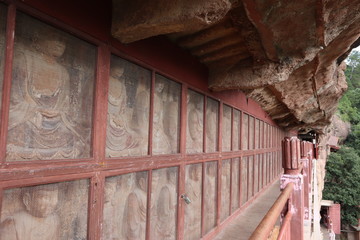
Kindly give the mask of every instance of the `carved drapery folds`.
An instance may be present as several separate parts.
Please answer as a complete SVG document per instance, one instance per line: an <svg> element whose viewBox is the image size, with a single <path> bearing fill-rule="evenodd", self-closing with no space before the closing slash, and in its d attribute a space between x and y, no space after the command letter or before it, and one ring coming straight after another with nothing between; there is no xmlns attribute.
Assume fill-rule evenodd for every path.
<svg viewBox="0 0 360 240"><path fill-rule="evenodd" d="M150 115L150 92L151 72L139 66L115 56L112 56L109 83L107 130L106 140L106 157L134 156L148 155L149 113Z"/></svg>
<svg viewBox="0 0 360 240"><path fill-rule="evenodd" d="M185 187L185 191L190 199L192 203L185 206L185 216L184 225L185 223L184 239L194 240L201 238L201 213L202 191L202 167L201 163L199 164L186 165Z"/></svg>
<svg viewBox="0 0 360 240"><path fill-rule="evenodd" d="M91 140L92 108L95 73L96 47L92 45L41 22L29 16L19 12L17 16L12 77L12 83L10 105L6 159L10 161L56 159L90 158L91 154L90 144Z"/></svg>

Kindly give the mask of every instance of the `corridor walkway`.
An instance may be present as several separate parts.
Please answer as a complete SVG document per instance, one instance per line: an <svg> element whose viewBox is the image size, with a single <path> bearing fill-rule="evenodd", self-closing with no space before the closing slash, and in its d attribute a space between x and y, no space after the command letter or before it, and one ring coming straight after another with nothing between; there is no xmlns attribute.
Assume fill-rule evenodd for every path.
<svg viewBox="0 0 360 240"><path fill-rule="evenodd" d="M277 181L273 184L265 191L244 211L229 225L214 239L216 240L247 240L251 235L257 226L280 194L280 188L279 181Z"/></svg>

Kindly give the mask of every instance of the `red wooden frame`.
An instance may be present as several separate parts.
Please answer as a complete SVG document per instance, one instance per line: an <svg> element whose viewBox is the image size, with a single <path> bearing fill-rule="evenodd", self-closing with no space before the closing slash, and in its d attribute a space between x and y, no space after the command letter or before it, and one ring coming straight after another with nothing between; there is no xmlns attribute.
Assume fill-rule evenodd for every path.
<svg viewBox="0 0 360 240"><path fill-rule="evenodd" d="M81 179L90 178L88 234L89 239L99 239L101 235L100 229L94 226L100 226L102 221L104 186L106 177L141 171L148 171L148 190L147 239L150 239L150 215L152 170L169 167L178 167L178 201L177 226L177 239L183 239L184 223L184 203L179 196L185 191L185 166L194 163L202 163L204 179L205 162L217 161L217 227L206 235L204 239L211 238L252 202L273 179L270 179L270 167L276 168L273 177L279 173L273 161L270 161L268 153L280 150L279 138L273 122L268 118L266 113L253 101L238 91L229 91L225 93L215 93L208 91L206 83L206 70L198 63L187 72L183 70L182 64L190 59L189 65L193 64L194 60L168 41L161 38L152 39L125 46L108 36L98 28L94 29L86 24L74 22L74 16L65 16L62 11L55 12L48 7L48 3L43 3L37 0L33 0L26 3L16 0L3 0L8 6L6 33L6 46L3 89L1 110L0 143L0 198L2 199L3 189ZM97 56L93 114L92 147L92 157L87 159L50 160L40 161L12 162L5 162L7 130L9 113L16 11L20 10L49 24L68 32L97 46ZM105 158L108 84L111 54L114 54L150 70L152 74L149 120L149 148L147 156L133 157ZM180 153L168 155L152 155L152 119L153 113L155 77L157 73L181 84L180 123ZM187 113L186 98L189 86L195 91L204 95L204 112L203 151L199 154L186 154L186 137ZM230 178L230 202L229 206L230 216L224 221L220 223L221 185L222 160L230 159L230 171L232 175L233 161L239 157L239 205L236 211L232 211L232 176ZM217 151L213 153L206 153L206 116L207 96L219 101L217 140ZM254 192L254 176L249 174L249 163L247 177L252 179L252 193L248 192L248 202L241 206L242 196L241 170L243 166L242 156L252 156L253 162L253 173L255 167L254 160L258 153L258 173L263 175L261 185L258 178L258 193ZM231 107L231 152L222 152L222 116L224 104ZM157 52L160 57L152 54L159 49L156 42L165 43L165 47L180 53L181 60L170 64L164 60L170 57L163 51ZM234 110L240 111L240 120L238 128L239 144L239 150L234 151L233 147L234 131ZM243 150L243 115L248 113L247 138L247 150ZM251 132L254 148L250 149L250 136ZM257 119L259 123L259 130L257 135L255 130ZM254 130L250 128L250 121L252 116ZM268 170L259 164L264 164L266 159ZM60 0L53 3L61 5ZM203 222L202 224L202 235L204 235ZM65 1L64 6L70 3Z"/></svg>

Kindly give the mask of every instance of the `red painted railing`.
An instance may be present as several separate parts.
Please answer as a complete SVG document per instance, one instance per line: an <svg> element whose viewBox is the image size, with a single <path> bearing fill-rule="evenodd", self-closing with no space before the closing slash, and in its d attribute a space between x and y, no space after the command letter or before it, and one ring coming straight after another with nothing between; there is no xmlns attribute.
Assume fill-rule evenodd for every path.
<svg viewBox="0 0 360 240"><path fill-rule="evenodd" d="M314 156L313 151L313 144L309 142L302 142L295 137L290 138L285 138L283 141L283 163L284 173L281 178L281 187L282 191L280 195L251 236L249 240L265 240L269 239L288 240L304 240L304 220L310 219L310 209L311 179L312 167L311 163ZM274 227L280 216L280 229L278 233L274 232Z"/></svg>
<svg viewBox="0 0 360 240"><path fill-rule="evenodd" d="M255 240L268 239L268 237L271 233L274 228L275 225L278 218L282 212L284 208L288 203L291 195L293 191L293 183L289 183L287 186L279 196L273 205L255 230L250 238L250 240Z"/></svg>

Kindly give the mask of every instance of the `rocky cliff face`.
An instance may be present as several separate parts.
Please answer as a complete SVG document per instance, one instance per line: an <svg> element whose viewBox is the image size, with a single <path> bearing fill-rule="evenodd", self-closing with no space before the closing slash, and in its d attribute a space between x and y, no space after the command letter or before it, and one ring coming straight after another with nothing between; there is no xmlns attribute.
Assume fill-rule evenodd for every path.
<svg viewBox="0 0 360 240"><path fill-rule="evenodd" d="M331 123L324 128L324 133L319 136L318 143L319 156L317 160L317 170L316 174L318 186L318 191L319 199L321 202L322 196L322 191L324 187L324 181L326 172L325 167L327 158L330 153L329 139L334 136L339 138L339 142L344 141L350 133L350 123L342 121L339 116L335 115L331 119Z"/></svg>
<svg viewBox="0 0 360 240"><path fill-rule="evenodd" d="M327 1L311 0L298 1L284 0L267 1L257 0L204 0L198 1L180 0L176 1L156 0L146 3L139 0L113 0L113 17L112 30L114 37L126 43L157 35L166 34L178 45L188 50L208 67L210 75L209 88L218 91L230 89L240 89L261 104L264 108L279 125L289 130L300 130L305 131L313 129L322 134L324 126L328 125L337 105L338 100L347 88L343 71L345 66L342 62L353 47L359 45L360 27L360 0Z"/></svg>

